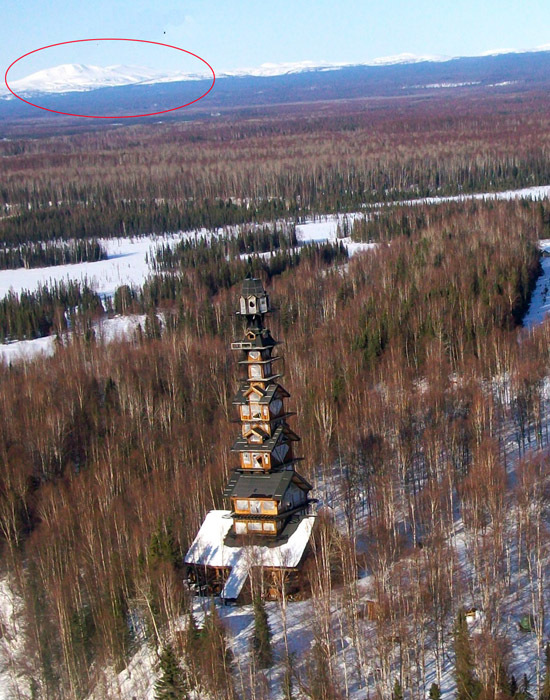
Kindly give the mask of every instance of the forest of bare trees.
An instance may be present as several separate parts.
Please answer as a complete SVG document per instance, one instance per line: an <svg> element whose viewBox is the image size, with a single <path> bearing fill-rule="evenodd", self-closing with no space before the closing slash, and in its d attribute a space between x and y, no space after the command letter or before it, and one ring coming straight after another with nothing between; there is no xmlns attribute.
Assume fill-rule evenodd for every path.
<svg viewBox="0 0 550 700"><path fill-rule="evenodd" d="M547 225L541 205L521 202L465 203L406 209L379 220L379 246L345 263L316 256L271 277L258 265L279 312L271 319L274 336L285 338L285 380L297 408L305 473L322 495L335 488L343 495L344 528L336 528L330 518L320 527L310 575L315 640L310 653L290 674L304 698L344 698L351 679L376 680L382 692L391 692L395 682L414 698L426 696L426 657L434 655L438 684L450 632L462 606L474 599L485 613L484 641L475 651L476 678L484 698L513 697L504 691L500 601L524 576L532 593L530 607L540 650L535 686L541 688L544 675L544 561L547 554L547 458L524 450L534 439L541 448L548 443L544 381L549 369L550 328L545 324L527 335L519 325L539 270L538 240ZM98 670L110 664L121 669L144 637L159 646L179 615L189 613L189 599L183 584L182 558L207 510L222 506L221 491L229 473L234 370L228 344L238 333L233 312L236 289L221 284L214 295L199 265L180 268L177 299L157 300L165 320L163 334L139 334L134 340L106 345L97 337L77 333L50 358L0 368L0 456L0 525L3 559L25 604L25 667L19 670L42 698L83 697L98 681ZM177 644L189 679L219 697L233 686L238 697L246 697L250 682L236 679L221 623L215 616L202 632L192 630ZM344 599L341 633L353 638L354 660L343 667L334 661L335 631L329 617L334 591ZM366 567L372 577L377 611L367 619L357 585L358 569ZM455 524L462 517L467 568L457 555ZM511 468L506 464L509 434L522 458ZM404 233L393 230L392 218L400 217ZM191 650L201 647L200 662Z"/></svg>
<svg viewBox="0 0 550 700"><path fill-rule="evenodd" d="M0 550L3 573L22 603L21 645L12 667L28 696L42 700L85 698L104 684L108 668L118 673L144 644L158 654L158 695L173 686L182 698L194 690L209 698L268 699L270 681L289 699L340 700L358 688L367 697L436 700L451 687L459 700L550 700L550 680L546 591L549 566L548 479L550 324L527 331L520 326L541 268L539 239L550 237L550 207L546 201L469 201L372 208L370 203L544 184L550 181L548 94L512 93L488 97L375 100L281 108L270 115L92 130L27 138L14 127L0 144L2 163L0 234L5 267L38 249L55 254L88 239L92 256L103 257L94 239L205 228L217 235L150 251L153 273L141 289L121 287L105 301L86 285L47 287L0 299L1 340L56 334L55 355L0 366ZM231 634L214 604L198 624L184 580L183 557L209 508L224 506L221 494L234 463L229 448L234 435L232 398L238 376L228 347L240 333L234 313L238 284L248 271L262 278L278 312L269 318L274 337L284 340L284 384L292 395L304 472L320 502L314 546L304 572L303 633L310 642L299 657L292 650L290 600L275 604L283 636L273 641L260 594L254 597L254 640L249 658L233 654ZM295 224L326 212L354 212L338 233L376 246L350 258L341 242L298 246ZM145 312L146 320L133 337L106 344L94 324L99 316ZM519 667L508 634L511 600L524 615L535 650L535 665ZM474 606L482 613L476 635L470 635L467 618ZM231 239L219 227L238 226Z"/></svg>

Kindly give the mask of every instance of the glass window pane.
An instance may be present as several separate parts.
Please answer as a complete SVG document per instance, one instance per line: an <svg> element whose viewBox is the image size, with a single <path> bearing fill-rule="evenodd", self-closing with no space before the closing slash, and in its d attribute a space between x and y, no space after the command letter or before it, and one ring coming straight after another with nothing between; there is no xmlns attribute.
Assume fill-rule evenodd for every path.
<svg viewBox="0 0 550 700"><path fill-rule="evenodd" d="M236 509L240 511L248 511L248 500L236 500Z"/></svg>

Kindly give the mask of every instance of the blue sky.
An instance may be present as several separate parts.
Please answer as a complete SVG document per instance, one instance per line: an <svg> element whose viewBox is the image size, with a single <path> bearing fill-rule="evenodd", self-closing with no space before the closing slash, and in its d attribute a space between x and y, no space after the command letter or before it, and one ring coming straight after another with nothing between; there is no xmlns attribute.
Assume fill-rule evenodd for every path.
<svg viewBox="0 0 550 700"><path fill-rule="evenodd" d="M496 49L527 49L550 43L550 2L546 0L457 0L453 3L428 0L342 0L338 2L323 0L229 0L225 3L201 0L73 0L3 0L0 18L0 63L3 74L10 63L22 54L44 45L81 38L112 37L144 39L176 45L204 57L217 72L272 63L301 61L362 62L385 56L403 53L449 55L473 55ZM16 79L35 71L63 63L136 64L167 70L196 70L200 65L193 59L185 60L183 54L168 50L116 42L97 44L78 44L39 53L20 62L10 73L10 79Z"/></svg>

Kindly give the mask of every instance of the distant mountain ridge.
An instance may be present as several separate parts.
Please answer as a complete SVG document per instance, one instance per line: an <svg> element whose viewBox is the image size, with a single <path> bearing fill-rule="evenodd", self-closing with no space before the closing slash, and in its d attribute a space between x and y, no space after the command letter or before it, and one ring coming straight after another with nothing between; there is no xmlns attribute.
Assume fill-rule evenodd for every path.
<svg viewBox="0 0 550 700"><path fill-rule="evenodd" d="M127 66L123 65L101 66L77 64L64 64L39 71L17 80L10 81L10 87L17 95L26 96L55 93L81 92L108 87L118 87L128 85L153 84L203 79L211 79L210 72L194 73L187 73L180 71L162 71L140 66ZM433 56L418 56L408 53L376 59L374 61L358 64L304 61L280 63L265 63L256 68L220 72L217 78L238 77L270 77L312 71L327 71L338 70L356 65L375 66L451 60L447 57ZM0 97L14 99L5 86L0 86Z"/></svg>
<svg viewBox="0 0 550 700"><path fill-rule="evenodd" d="M218 75L214 89L202 100L180 113L174 112L172 117L187 118L185 113L203 112L215 117L220 109L245 109L270 105L376 97L399 97L452 90L524 90L550 87L550 46L537 51L515 52L494 52L486 56L452 58L403 54L360 65L300 63L266 64L251 71L237 71ZM211 76L173 71L164 73L132 66L110 66L105 68L75 64L69 64L46 71L41 71L11 84L19 95L30 99L37 94L36 104L65 113L118 116L159 112L189 103L207 91L213 82ZM15 118L49 116L5 93L0 101L0 118Z"/></svg>
<svg viewBox="0 0 550 700"><path fill-rule="evenodd" d="M140 66L127 66L119 64L105 67L79 64L64 64L39 71L9 83L16 94L62 93L74 91L79 92L108 87L143 84L151 84L211 78L209 72L187 73L180 71L162 71ZM220 72L217 78L232 77L273 77L282 75L313 71L330 71L363 66L368 67L413 64L427 62L447 62L467 57L452 57L436 55L416 55L409 52L396 55L383 57L360 63L337 63L305 61L297 62L265 63L256 68ZM550 50L550 44L529 51L501 50L484 52L480 58L498 55L539 52ZM0 96L12 96L4 86L0 86Z"/></svg>

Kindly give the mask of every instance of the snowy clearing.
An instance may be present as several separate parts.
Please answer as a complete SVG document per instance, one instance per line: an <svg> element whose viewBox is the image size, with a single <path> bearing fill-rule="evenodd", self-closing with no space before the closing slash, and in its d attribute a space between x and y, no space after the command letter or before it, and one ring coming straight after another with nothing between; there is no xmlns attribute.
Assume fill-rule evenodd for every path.
<svg viewBox="0 0 550 700"><path fill-rule="evenodd" d="M3 360L8 365L14 361L29 360L39 356L51 356L55 353L56 343L55 335L31 340L16 341L6 344L0 344L0 364ZM144 329L145 315L128 315L126 316L118 316L108 319L102 319L94 328L97 338L107 343L130 338L140 325ZM72 337L69 332L66 337Z"/></svg>
<svg viewBox="0 0 550 700"><path fill-rule="evenodd" d="M19 293L24 290L33 291L37 286L55 282L73 280L87 283L102 297L112 297L119 286L125 285L141 287L152 271L150 263L151 252L159 245L174 245L183 240L204 237L231 235L237 228L210 230L205 229L162 235L148 235L134 238L98 239L107 251L108 259L94 262L29 269L6 270L0 271L0 299L10 292ZM340 241L347 249L350 256L375 247L375 243L355 243L348 237L337 239L338 227L343 232L345 221L350 228L355 219L364 217L364 212L316 216L296 225L296 233L299 244L330 242ZM366 205L366 208L431 204L454 201L529 198L535 200L550 198L550 185L508 191L448 197L437 197ZM20 359L30 359L38 355L51 355L55 352L54 338L48 337L0 345L0 361L9 362ZM546 290L550 288L550 258L542 258L543 273L537 283L530 308L525 317L524 326L529 327L542 321L546 313L550 311L550 296ZM124 337L144 321L142 317L116 317L101 322L99 332L104 333L107 341ZM541 241L542 249L550 251L550 240Z"/></svg>

